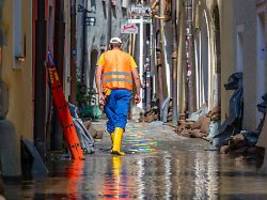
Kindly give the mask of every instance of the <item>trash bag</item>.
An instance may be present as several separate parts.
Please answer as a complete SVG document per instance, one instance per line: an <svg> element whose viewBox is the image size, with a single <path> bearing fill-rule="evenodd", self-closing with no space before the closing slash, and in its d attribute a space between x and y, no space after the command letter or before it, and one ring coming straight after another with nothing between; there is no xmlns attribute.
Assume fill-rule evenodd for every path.
<svg viewBox="0 0 267 200"><path fill-rule="evenodd" d="M220 122L218 121L211 121L209 125L209 132L208 139L212 139L211 140L216 136L219 134Z"/></svg>
<svg viewBox="0 0 267 200"><path fill-rule="evenodd" d="M256 145L258 141L258 139L261 133L265 122L267 107L267 92L266 94L262 96L262 100L264 101L257 105L258 111L262 113L263 115L262 119L260 121L259 125L257 127L256 131L252 131L244 130L246 131L241 131L241 133L244 137L247 143L252 146Z"/></svg>
<svg viewBox="0 0 267 200"><path fill-rule="evenodd" d="M163 101L160 112L160 117L161 121L166 122L168 121L168 116L169 102L172 100L170 99L172 98L168 97Z"/></svg>
<svg viewBox="0 0 267 200"><path fill-rule="evenodd" d="M256 145L256 144L258 140L258 136L259 138L260 132L258 131L254 131L242 130L241 133L244 137L247 145L248 144L249 146L253 146Z"/></svg>
<svg viewBox="0 0 267 200"><path fill-rule="evenodd" d="M226 90L235 90L233 94L230 99L229 109L229 113L228 122L232 123L235 122L239 127L237 128L241 129L241 124L243 116L243 86L242 81L243 83L243 77L241 72L237 73L235 73L230 76L227 84L224 85Z"/></svg>
<svg viewBox="0 0 267 200"><path fill-rule="evenodd" d="M79 117L78 119L74 118L74 122L77 132L80 142L82 148L84 152L85 153L89 154L94 153L94 140L93 138L84 125L81 119Z"/></svg>
<svg viewBox="0 0 267 200"><path fill-rule="evenodd" d="M187 119L190 121L195 121L195 122L199 120L199 118L208 114L208 109L206 105L203 105L198 111L191 113L189 118Z"/></svg>
<svg viewBox="0 0 267 200"><path fill-rule="evenodd" d="M259 112L264 113L266 113L267 109L267 92L266 94L262 96L262 98L263 102L259 104L257 104L257 108Z"/></svg>
<svg viewBox="0 0 267 200"><path fill-rule="evenodd" d="M240 72L232 74L229 78L228 81L224 86L226 90L235 90L230 99L229 108L229 117L227 117L220 127L219 132L219 134L218 134L214 137L213 146L219 147L222 145L227 143L227 141L230 137L231 136L236 134L240 132L242 127L243 109L243 76L244 75Z"/></svg>
<svg viewBox="0 0 267 200"><path fill-rule="evenodd" d="M77 107L74 105L69 103L69 106L71 114L72 115L74 124L77 131L78 136L80 141L81 146L84 152L84 153L91 154L89 153L94 153L95 149L94 148L94 140L90 133L89 132L84 125L82 120L80 119L77 111L78 111Z"/></svg>

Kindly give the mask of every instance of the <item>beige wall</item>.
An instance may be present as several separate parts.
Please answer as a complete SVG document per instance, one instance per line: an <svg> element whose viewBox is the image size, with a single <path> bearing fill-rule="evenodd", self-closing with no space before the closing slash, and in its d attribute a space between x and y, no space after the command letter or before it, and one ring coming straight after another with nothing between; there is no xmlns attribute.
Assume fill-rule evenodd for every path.
<svg viewBox="0 0 267 200"><path fill-rule="evenodd" d="M256 58L256 14L255 3L254 1L230 0L225 0L222 5L222 24L221 33L222 55L222 84L226 83L229 75L237 71L236 67L237 65L236 59L237 57L237 33L241 34L243 38L243 75L244 97L244 113L243 128L252 129L256 128ZM227 113L229 97L230 99L231 92L226 92L222 86L222 117ZM242 7L238 6L242 4Z"/></svg>
<svg viewBox="0 0 267 200"><path fill-rule="evenodd" d="M22 6L22 49L26 48L26 55L21 55L25 57L25 62L16 63L14 62L13 45L13 13L11 12L13 8L12 5L13 0L4 0L3 21L8 25L6 38L7 43L3 48L3 60L1 72L1 79L7 84L9 91L9 109L7 119L11 121L14 125L16 129L18 136L22 136L25 138L32 139L33 135L33 119L32 80L32 33L32 17L31 15L32 11L31 0L27 0L23 1ZM23 41L25 36L25 42Z"/></svg>
<svg viewBox="0 0 267 200"><path fill-rule="evenodd" d="M205 84L198 83L199 87L197 90L205 91L205 93L208 93L207 102L208 109L211 110L218 105L220 101L219 96L218 85L220 80L217 71L218 62L218 58L216 50L216 39L217 39L215 22L214 15L214 11L217 6L219 7L219 14L221 9L219 6L218 1L214 0L201 0L195 1L194 10L194 14L196 15L194 25L195 23L195 48L198 49L198 61L196 64L196 68L197 78L201 79L200 75L197 69L204 68L204 74L209 74L204 79ZM200 95L197 94L198 106L201 107L203 103L204 99L203 94L200 93ZM206 51L204 50L206 45L207 47ZM202 60L204 57L208 58ZM203 39L207 37L207 40Z"/></svg>
<svg viewBox="0 0 267 200"><path fill-rule="evenodd" d="M257 67L256 43L257 39L256 38L256 9L254 1L247 1L245 6L241 8L247 7L243 10L237 7L236 11L240 11L240 17L237 17L238 20L235 25L236 27L240 24L244 24L244 76L243 80L244 90L244 114L243 127L245 128L252 129L256 128L256 101L257 103L256 96L257 83L256 78L257 73L256 65ZM239 5L244 2L239 0Z"/></svg>
<svg viewBox="0 0 267 200"><path fill-rule="evenodd" d="M221 89L221 100L222 120L224 120L226 115L228 114L229 99L230 99L231 92L224 90L224 83L226 83L231 73L233 73L235 64L234 54L235 54L234 42L233 33L233 5L232 0L226 0L222 3L221 12L221 24Z"/></svg>
<svg viewBox="0 0 267 200"><path fill-rule="evenodd" d="M90 16L92 17L96 17L96 22L95 26L87 26L87 40L85 44L87 45L86 51L89 56L85 59L86 67L85 71L86 81L86 85L89 86L91 69L96 66L91 66L91 52L96 49L100 53L102 48L104 48L100 46L106 44L108 28L107 20L104 16L102 1L96 0L96 13L91 13ZM83 22L82 13L78 12L77 15L77 60L78 70L81 70L82 62L82 53L83 49L82 46ZM116 1L116 18L112 15L112 36L120 36L120 24L123 17L121 6L121 1ZM88 1L87 9L92 11L91 2L92 1ZM77 4L85 5L82 0L76 0ZM107 2L106 5L106 11L108 11L107 8ZM102 38L105 40L101 41L101 39Z"/></svg>

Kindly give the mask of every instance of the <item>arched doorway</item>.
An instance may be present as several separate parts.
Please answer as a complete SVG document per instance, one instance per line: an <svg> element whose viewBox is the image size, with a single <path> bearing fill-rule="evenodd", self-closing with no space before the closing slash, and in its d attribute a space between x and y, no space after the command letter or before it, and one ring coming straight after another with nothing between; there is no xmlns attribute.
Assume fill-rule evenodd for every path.
<svg viewBox="0 0 267 200"><path fill-rule="evenodd" d="M200 92L201 100L202 105L204 102L207 106L209 104L208 100L209 84L209 48L208 29L206 12L204 11L201 23L201 33L200 38L201 42L200 51L201 52L200 57L200 76L201 74L200 81L201 83L200 88L201 94Z"/></svg>
<svg viewBox="0 0 267 200"><path fill-rule="evenodd" d="M201 19L200 17L199 25L199 29L197 33L194 35L196 36L194 41L195 55L196 85L196 108L199 109L204 105L208 106L208 100L209 78L209 43L208 34L207 17L204 9L202 12L203 14Z"/></svg>
<svg viewBox="0 0 267 200"><path fill-rule="evenodd" d="M213 11L213 15L215 31L215 44L216 62L216 67L215 71L216 77L215 102L215 106L220 106L221 104L221 48L220 37L221 39L220 32L220 18L218 5L217 7L216 5Z"/></svg>

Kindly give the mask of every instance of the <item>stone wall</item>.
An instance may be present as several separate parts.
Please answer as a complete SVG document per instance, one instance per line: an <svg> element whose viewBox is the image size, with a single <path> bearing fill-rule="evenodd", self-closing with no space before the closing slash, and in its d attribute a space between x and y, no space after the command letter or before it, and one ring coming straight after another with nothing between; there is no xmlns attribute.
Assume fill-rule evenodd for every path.
<svg viewBox="0 0 267 200"><path fill-rule="evenodd" d="M90 79L94 78L95 64L93 63L91 64L92 59L91 58L91 53L94 52L92 55L94 60L96 60L95 56L97 55L97 57L100 55L101 51L106 50L107 46L108 21L107 19L108 15L108 8L107 1L98 0L92 1L88 1L88 4L86 4L81 0L77 0L77 11L79 6L79 5L85 8L90 11L95 11L95 13L89 13L88 16L95 17L96 21L95 26L89 26L83 27L83 13L78 11L77 16L77 58L78 68L81 72L83 59L82 60L83 50L83 42L85 42L85 61L84 59L85 65L85 82L88 87L94 87L94 85L90 85ZM127 38L127 35L122 36L120 32L120 28L121 20L126 17L126 8L122 8L121 1L115 1L117 2L115 6L112 6L112 37L117 36L124 38ZM86 27L86 41L84 41L83 36L84 38L83 31Z"/></svg>

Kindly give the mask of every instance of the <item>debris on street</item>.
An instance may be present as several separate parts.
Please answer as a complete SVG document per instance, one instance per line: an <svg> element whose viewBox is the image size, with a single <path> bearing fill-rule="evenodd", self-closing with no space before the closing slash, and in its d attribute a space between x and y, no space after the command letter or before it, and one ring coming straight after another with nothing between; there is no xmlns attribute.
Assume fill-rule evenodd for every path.
<svg viewBox="0 0 267 200"><path fill-rule="evenodd" d="M265 148L266 146L264 142L260 142L258 145L258 140L261 134L267 135L266 134L264 128L266 122L267 100L267 94L265 94L262 98L263 102L257 105L258 110L261 114L262 112L262 117L256 130L255 131L245 130L241 130L239 134L234 135L227 139L227 144L223 145L220 149L220 152L226 154L231 154L237 156L243 156L249 159L254 158L252 159L257 160L261 162L264 160L265 152Z"/></svg>

